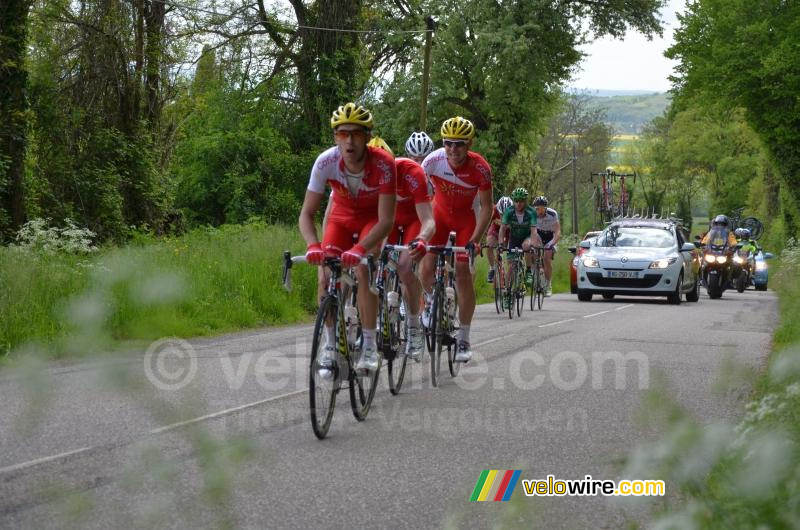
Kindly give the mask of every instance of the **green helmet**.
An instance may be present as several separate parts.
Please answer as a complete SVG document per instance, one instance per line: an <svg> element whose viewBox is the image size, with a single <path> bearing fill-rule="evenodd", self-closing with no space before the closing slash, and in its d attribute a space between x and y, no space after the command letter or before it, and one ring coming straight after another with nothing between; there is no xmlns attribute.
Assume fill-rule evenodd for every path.
<svg viewBox="0 0 800 530"><path fill-rule="evenodd" d="M511 198L516 201L517 200L527 200L529 195L528 191L524 187L519 187L514 189L511 194Z"/></svg>

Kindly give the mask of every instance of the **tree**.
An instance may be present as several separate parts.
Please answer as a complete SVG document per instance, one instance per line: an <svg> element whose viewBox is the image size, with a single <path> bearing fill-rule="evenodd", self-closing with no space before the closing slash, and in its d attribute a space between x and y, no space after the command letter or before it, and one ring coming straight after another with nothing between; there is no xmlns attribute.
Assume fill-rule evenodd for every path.
<svg viewBox="0 0 800 530"><path fill-rule="evenodd" d="M674 81L676 93L682 98L701 97L710 102L722 99L730 106L743 107L747 121L764 143L780 176L782 188L784 219L788 235L797 235L800 228L800 153L797 148L800 143L800 107L797 103L797 95L800 91L800 54L797 50L797 36L800 32L800 3L782 0L766 0L754 3L744 0L704 0L688 4L686 14L679 17L682 24L675 34L675 43L665 55L680 61Z"/></svg>
<svg viewBox="0 0 800 530"><path fill-rule="evenodd" d="M27 72L25 62L29 15L31 0L4 0L0 8L0 239L21 227L25 220L23 179L28 105L26 95Z"/></svg>

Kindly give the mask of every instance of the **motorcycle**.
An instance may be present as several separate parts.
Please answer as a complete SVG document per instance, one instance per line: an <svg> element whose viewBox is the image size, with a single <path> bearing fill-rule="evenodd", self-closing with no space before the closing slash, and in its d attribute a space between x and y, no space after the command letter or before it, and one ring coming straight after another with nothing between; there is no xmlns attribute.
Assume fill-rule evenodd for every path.
<svg viewBox="0 0 800 530"><path fill-rule="evenodd" d="M737 247L732 259L731 268L731 277L733 282L733 286L736 288L737 292L742 293L752 282L752 277L754 269L754 260L749 250Z"/></svg>
<svg viewBox="0 0 800 530"><path fill-rule="evenodd" d="M703 265L702 276L709 298L714 299L721 298L722 294L729 284L731 279L731 267L732 259L730 258L727 243L720 245L716 245L710 244L706 246L703 258Z"/></svg>

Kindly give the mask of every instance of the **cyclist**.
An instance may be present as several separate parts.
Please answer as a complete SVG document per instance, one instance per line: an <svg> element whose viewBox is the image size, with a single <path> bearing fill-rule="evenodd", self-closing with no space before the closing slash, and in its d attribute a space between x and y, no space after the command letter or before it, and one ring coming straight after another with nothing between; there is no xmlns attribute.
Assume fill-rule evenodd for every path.
<svg viewBox="0 0 800 530"><path fill-rule="evenodd" d="M367 146L373 125L373 118L370 110L350 102L333 111L330 122L334 132L335 145L318 156L313 166L299 219L299 228L307 245L306 258L310 264L323 265L325 256L341 256L342 265L346 267L358 265L367 253L375 254L390 231L394 220L396 197L396 169L391 155L380 149ZM375 338L376 330L377 297L366 288L358 289L358 304L362 322L363 352L356 365L356 369L375 371L379 364ZM335 330L331 324L325 328L326 344L319 362L320 377L331 378L336 366ZM318 238L314 218L325 196L326 184L332 188L331 198L332 204L321 243ZM360 265L357 269L357 279L365 287L369 281L366 268ZM353 234L358 234L358 243L353 245Z"/></svg>
<svg viewBox="0 0 800 530"><path fill-rule="evenodd" d="M544 196L538 196L533 200L533 205L537 215L536 226L538 234L545 249L543 262L545 278L545 296L548 297L552 295L552 262L556 249L556 245L561 237L561 229L558 214L554 209L548 207L548 199Z"/></svg>
<svg viewBox="0 0 800 530"><path fill-rule="evenodd" d="M398 264L398 274L403 285L402 293L407 311L408 333L405 354L415 360L419 360L423 352L424 336L420 320L420 303L422 292L422 286L412 267L412 262L417 262L426 254L427 242L434 233L435 226L426 176L421 166L412 159L400 157L395 159L397 174L397 204L394 225L387 242L395 245L399 240L400 231L402 227L404 242L415 248L409 252L401 253ZM391 152L389 146L380 137L375 137L368 144ZM406 150L409 151L409 144L419 133L414 133L406 143ZM411 145L412 150L418 145Z"/></svg>
<svg viewBox="0 0 800 530"><path fill-rule="evenodd" d="M421 164L424 160L435 148L433 141L427 133L423 132L413 132L406 141L405 146L405 151L408 157L419 164Z"/></svg>
<svg viewBox="0 0 800 530"><path fill-rule="evenodd" d="M515 188L510 196L515 207L507 209L503 215L499 234L502 241L509 232L508 249L519 248L527 251L533 242L540 244L540 239L536 231L537 221L537 215L533 208L527 205L529 193L524 187ZM525 254L526 267L526 283L532 283L532 254Z"/></svg>
<svg viewBox="0 0 800 530"><path fill-rule="evenodd" d="M444 146L428 155L422 165L434 187L433 212L436 225L436 230L430 245L441 245L446 243L449 232L456 232L456 246L465 246L478 249L480 240L487 228L491 218L493 208L491 167L482 156L469 150L472 145L475 134L474 125L468 120L459 116L445 120L440 129ZM458 298L460 326L455 361L466 362L473 358L468 335L475 307L475 288L465 255L459 254L456 261L456 287ZM429 293L434 281L435 256L430 254L422 260L421 277L424 289ZM479 197L480 213L476 215L472 209L475 196Z"/></svg>
<svg viewBox="0 0 800 530"><path fill-rule="evenodd" d="M489 246L487 258L489 263L489 269L487 277L487 283L493 283L495 278L496 270L497 252L495 248L498 244L501 220L504 212L508 209L513 207L513 201L509 196L504 196L499 199L495 205L487 235L487 245Z"/></svg>

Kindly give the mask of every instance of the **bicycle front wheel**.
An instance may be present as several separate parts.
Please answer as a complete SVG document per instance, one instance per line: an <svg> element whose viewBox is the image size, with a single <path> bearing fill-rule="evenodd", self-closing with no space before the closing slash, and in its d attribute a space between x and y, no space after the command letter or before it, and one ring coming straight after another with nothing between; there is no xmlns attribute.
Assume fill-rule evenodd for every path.
<svg viewBox="0 0 800 530"><path fill-rule="evenodd" d="M402 317L402 313L398 310L396 315L391 316L394 320L390 320L388 327L389 335L389 342L391 350L391 357L387 356L387 373L390 392L394 395L398 395L402 386L408 358L404 353L403 348L407 339L405 321ZM399 279L395 274L388 283L390 290L398 293L398 298L402 300Z"/></svg>
<svg viewBox="0 0 800 530"><path fill-rule="evenodd" d="M507 305L509 319L513 319L514 307L514 301L516 289L517 272L516 274L517 267L513 263L509 269L509 275L507 280L507 284L505 292L505 302Z"/></svg>
<svg viewBox="0 0 800 530"><path fill-rule="evenodd" d="M443 289L437 286L434 292L434 297L431 314L431 326L435 347L431 352L431 382L434 387L438 387L441 368L441 354L443 346L444 335L446 331L443 326L444 298L444 294Z"/></svg>
<svg viewBox="0 0 800 530"><path fill-rule="evenodd" d="M536 302L539 310L541 310L543 302L544 296L544 272L540 268L537 274L538 282L538 286L535 292L536 298Z"/></svg>
<svg viewBox="0 0 800 530"><path fill-rule="evenodd" d="M356 360L354 351L350 351L348 355L349 364L348 369L349 393L352 411L355 417L358 421L362 421L366 418L376 391L383 357L379 348L378 353L378 368L373 372L357 373L355 369ZM350 330L350 334L359 336L357 343L362 345L363 352L363 337L360 333L361 329L360 314L358 321L346 324L349 326L356 326L358 330L354 333ZM340 327L345 330L345 324Z"/></svg>
<svg viewBox="0 0 800 530"><path fill-rule="evenodd" d="M517 269L520 271L516 280L517 287L515 291L515 298L516 312L518 317L521 316L522 310L524 303L524 298L526 293L525 270L521 266Z"/></svg>
<svg viewBox="0 0 800 530"><path fill-rule="evenodd" d="M325 342L325 324L327 320L333 321L336 330L338 317L338 302L333 296L327 296L322 302L318 311L315 323L309 369L309 383L310 417L313 431L318 439L322 439L327 435L334 412L336 396L338 389L338 369L334 371L333 377L327 378L320 377L318 360L323 350Z"/></svg>

